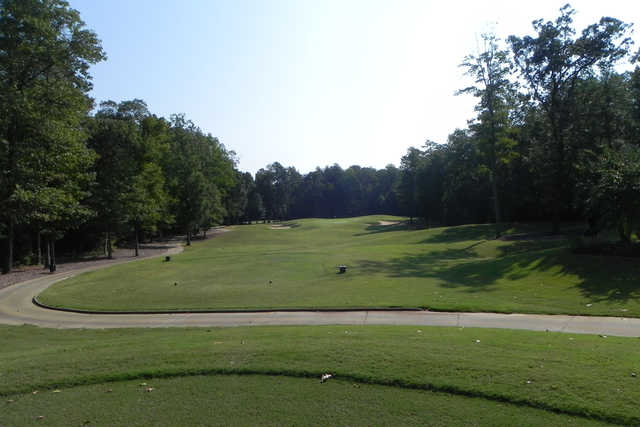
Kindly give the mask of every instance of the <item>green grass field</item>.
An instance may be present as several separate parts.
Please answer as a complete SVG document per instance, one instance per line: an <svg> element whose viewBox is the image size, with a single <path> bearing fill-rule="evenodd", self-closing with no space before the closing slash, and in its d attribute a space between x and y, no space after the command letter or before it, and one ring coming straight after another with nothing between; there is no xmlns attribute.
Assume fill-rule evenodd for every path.
<svg viewBox="0 0 640 427"><path fill-rule="evenodd" d="M436 310L554 313L640 317L640 264L636 259L571 254L566 239L535 238L520 240L493 240L493 226L475 225L425 230L408 230L405 225L378 225L379 221L398 219L380 216L357 218L328 220L310 219L288 223L289 228L275 229L269 224L232 227L233 231L196 244L167 262L157 259L145 260L89 273L56 284L40 295L39 301L54 306L98 311L175 310L241 310L283 308L311 309L316 308L412 307ZM547 227L528 225L511 228L510 233L546 231ZM337 274L336 265L348 264L347 274Z"/></svg>
<svg viewBox="0 0 640 427"><path fill-rule="evenodd" d="M80 425L87 421L94 425L174 425L182 418L186 424L319 424L368 425L376 424L493 425L587 425L589 420L638 425L640 421L638 376L640 343L638 339L521 331L436 327L382 326L262 327L89 330L63 330L0 326L0 397L0 425ZM320 385L320 374L330 371L335 377Z"/></svg>
<svg viewBox="0 0 640 427"><path fill-rule="evenodd" d="M369 426L413 426L436 425L442 426L505 425L532 425L544 426L555 425L607 425L601 422L573 417L528 407L519 407L504 403L434 392L353 383L338 380L319 385L317 380L302 378L228 375L230 376L198 376L155 380L142 383L138 380L106 385L83 386L58 392L22 396L6 408L4 416L8 425L24 426L45 424L49 426L89 425L165 426L222 425L271 426L294 425Z"/></svg>

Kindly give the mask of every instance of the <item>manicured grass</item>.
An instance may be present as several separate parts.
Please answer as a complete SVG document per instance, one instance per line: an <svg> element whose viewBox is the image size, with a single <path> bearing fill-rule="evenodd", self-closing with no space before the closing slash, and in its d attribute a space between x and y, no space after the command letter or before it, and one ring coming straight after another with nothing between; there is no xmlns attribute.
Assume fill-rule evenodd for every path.
<svg viewBox="0 0 640 427"><path fill-rule="evenodd" d="M55 306L102 311L305 308L417 307L436 310L557 313L640 317L640 262L636 259L571 254L566 239L537 238L511 241L493 240L493 226L478 225L408 231L405 225L377 225L379 220L392 218L376 216L333 220L310 219L289 223L291 229L272 229L269 224L233 227L233 231L195 245L166 263L159 259L145 260L89 273L58 283L40 295L40 302ZM513 228L510 232L546 231L548 227L527 225ZM337 274L336 265L348 265L347 274Z"/></svg>
<svg viewBox="0 0 640 427"><path fill-rule="evenodd" d="M457 426L482 425L535 425L539 426L560 425L605 425L596 421L524 407L486 400L426 391L354 383L346 381L334 380L321 384L315 379L281 377L228 375L230 376L196 376L183 378L157 379L142 383L138 380L102 385L83 386L70 389L13 397L14 402L4 407L1 417L7 425L25 426L45 424L49 426L90 425L157 426L214 425L280 426L289 425L373 426L420 426L424 425Z"/></svg>
<svg viewBox="0 0 640 427"><path fill-rule="evenodd" d="M112 383L134 379L154 384L149 380L205 375L216 377L222 374L266 375L318 379L322 373L331 372L344 385L350 383L383 385L412 390L425 390L543 409L566 414L635 425L640 424L640 389L638 381L640 339L520 331L432 327L381 326L268 327L205 329L61 330L2 326L0 330L3 344L0 348L0 396L15 400L13 396L38 390L38 394L80 385ZM179 390L187 390L190 386L183 382Z"/></svg>

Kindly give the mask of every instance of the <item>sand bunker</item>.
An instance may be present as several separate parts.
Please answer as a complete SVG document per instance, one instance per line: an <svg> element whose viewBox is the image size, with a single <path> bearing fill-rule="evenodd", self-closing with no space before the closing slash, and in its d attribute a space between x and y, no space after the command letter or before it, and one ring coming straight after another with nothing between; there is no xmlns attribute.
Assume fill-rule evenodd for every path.
<svg viewBox="0 0 640 427"><path fill-rule="evenodd" d="M275 225L270 226L269 228L273 230L280 230L289 229L292 227L288 226L275 224Z"/></svg>
<svg viewBox="0 0 640 427"><path fill-rule="evenodd" d="M385 226L396 225L400 223L399 221L379 221L379 225Z"/></svg>

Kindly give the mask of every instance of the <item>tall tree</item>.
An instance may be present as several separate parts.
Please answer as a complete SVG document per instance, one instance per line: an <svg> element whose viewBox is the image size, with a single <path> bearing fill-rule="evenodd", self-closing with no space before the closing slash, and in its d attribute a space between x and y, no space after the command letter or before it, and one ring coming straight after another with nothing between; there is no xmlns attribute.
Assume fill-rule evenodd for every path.
<svg viewBox="0 0 640 427"><path fill-rule="evenodd" d="M408 215L412 224L413 218L420 215L418 195L418 174L423 159L421 150L410 146L406 155L402 157L400 167L400 176L399 183L397 188L398 192L398 197L402 205L406 215Z"/></svg>
<svg viewBox="0 0 640 427"><path fill-rule="evenodd" d="M593 74L595 65L608 67L627 54L631 40L626 35L629 25L613 18L603 17L598 23L588 26L577 39L572 25L575 12L568 4L560 9L560 16L553 22L540 19L532 22L534 29L537 33L536 37L526 36L522 37L510 36L509 40L517 67L530 90L533 98L545 112L549 131L547 153L547 163L551 168L548 190L551 194L552 207L553 232L558 233L562 207L568 203L568 183L574 160L574 153L567 140L572 129L571 109L577 83L581 79Z"/></svg>
<svg viewBox="0 0 640 427"><path fill-rule="evenodd" d="M488 174L493 196L493 207L496 226L496 238L501 235L502 212L501 195L499 190L503 176L503 165L511 161L515 153L514 148L515 140L510 138L509 107L510 101L515 98L514 94L515 90L514 84L509 80L512 65L507 51L499 48L497 36L491 34L483 34L482 39L484 44L483 49L479 54L466 56L461 66L466 68L466 74L473 78L475 84L459 91L458 94L468 93L480 99L475 109L478 113L477 121L471 124L482 156L482 167Z"/></svg>
<svg viewBox="0 0 640 427"><path fill-rule="evenodd" d="M105 234L105 252L108 257L112 258L112 241L113 235L125 221L127 214L129 194L137 171L136 152L141 143L141 135L135 122L118 114L117 104L109 101L101 104L101 108L89 123L91 136L87 145L96 152L98 156L95 167L96 184L90 202L97 214L97 221L103 225Z"/></svg>
<svg viewBox="0 0 640 427"><path fill-rule="evenodd" d="M63 206L70 201L77 202L77 193L68 191L63 183L74 177L64 175L70 166L76 165L75 170L81 170L88 165L79 159L88 159L87 153L77 157L71 154L82 149L83 134L79 130L79 121L90 110L91 102L87 95L90 88L89 66L104 59L105 55L95 34L84 26L77 11L70 8L67 2L60 0L0 0L0 139L0 201L2 220L7 231L4 271L10 271L13 263L13 242L16 223L25 213L25 199L36 193L46 193L51 201L44 206ZM32 161L50 156L56 160L46 172L57 177L44 182L29 172L34 168Z"/></svg>
<svg viewBox="0 0 640 427"><path fill-rule="evenodd" d="M171 208L175 214L175 224L187 237L187 245L190 245L193 232L222 221L226 213L223 200L234 184L234 165L233 152L228 152L218 139L210 135L205 135L197 126L182 115L172 115L171 126L170 148L163 162L169 193L174 204Z"/></svg>

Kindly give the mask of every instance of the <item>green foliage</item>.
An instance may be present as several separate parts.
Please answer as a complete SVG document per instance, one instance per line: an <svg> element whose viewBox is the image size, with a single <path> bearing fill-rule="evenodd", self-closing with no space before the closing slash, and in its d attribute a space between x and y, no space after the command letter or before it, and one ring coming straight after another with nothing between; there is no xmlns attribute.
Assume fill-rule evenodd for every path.
<svg viewBox="0 0 640 427"><path fill-rule="evenodd" d="M164 169L167 179L167 187L173 204L171 208L175 215L176 226L179 230L188 234L201 228L206 229L212 225L221 223L227 213L223 201L234 185L236 178L234 153L228 151L215 137L205 134L190 121L181 115L174 115L171 120L170 137L170 147L163 159Z"/></svg>
<svg viewBox="0 0 640 427"><path fill-rule="evenodd" d="M595 75L595 66L605 69L609 69L628 52L631 41L626 35L630 26L616 19L603 17L598 23L588 26L577 39L572 24L575 11L567 5L560 9L560 15L554 22L541 20L532 21L536 36L509 36L515 62L530 91L531 97L544 112L546 132L539 141L541 158L540 165L546 178L545 191L550 194L550 201L555 233L558 229L563 205L571 198L573 173L577 162L577 147L572 142L570 132L573 126L572 120L575 107L577 86L581 80Z"/></svg>
<svg viewBox="0 0 640 427"><path fill-rule="evenodd" d="M470 128L473 132L481 156L480 171L488 174L492 189L494 217L497 225L496 236L501 234L500 225L502 221L502 208L500 186L505 177L504 167L509 164L516 155L515 147L517 143L511 136L510 110L513 106L516 85L509 80L512 67L508 52L499 48L497 36L490 34L485 34L482 38L484 42L483 51L476 55L470 55L466 57L461 65L467 69L466 74L474 78L475 86L471 86L458 92L472 94L479 99L476 109L478 116L475 122L471 123Z"/></svg>
<svg viewBox="0 0 640 427"><path fill-rule="evenodd" d="M602 219L603 225L615 226L619 233L620 239L627 245L631 244L632 233L640 230L640 147L624 143L619 149L605 149L604 153L595 166L597 179L590 191L589 205L593 214Z"/></svg>
<svg viewBox="0 0 640 427"><path fill-rule="evenodd" d="M88 66L106 58L93 31L85 29L78 13L61 0L5 0L0 3L0 134L0 171L0 200L2 220L8 225L8 248L5 270L10 270L13 259L13 227L20 222L44 222L52 234L62 233L87 215L87 209L79 206L88 177L86 172L93 159L84 145L85 136L79 129L79 123L92 105L86 94L91 88Z"/></svg>

